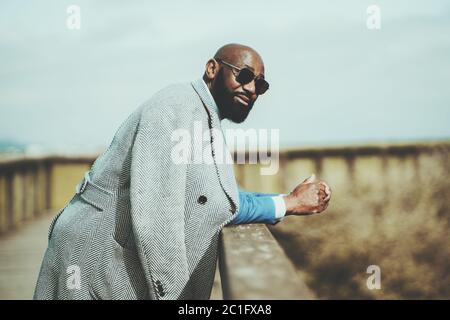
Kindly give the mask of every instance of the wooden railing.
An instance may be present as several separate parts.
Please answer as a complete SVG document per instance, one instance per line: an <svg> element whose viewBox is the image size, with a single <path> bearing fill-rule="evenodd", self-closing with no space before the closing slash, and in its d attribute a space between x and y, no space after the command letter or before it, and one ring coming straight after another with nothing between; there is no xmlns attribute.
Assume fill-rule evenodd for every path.
<svg viewBox="0 0 450 320"><path fill-rule="evenodd" d="M74 187L94 160L92 156L86 157L53 157L31 158L23 158L4 160L0 161L0 234L15 229L21 225L23 221L31 219L49 210L54 211L65 204L74 192Z"/></svg>
<svg viewBox="0 0 450 320"><path fill-rule="evenodd" d="M222 285L223 298L227 300L246 299L314 299L314 295L297 272L291 262L265 225L261 224L250 224L246 225L232 226L224 228L221 235L219 260L220 274Z"/></svg>

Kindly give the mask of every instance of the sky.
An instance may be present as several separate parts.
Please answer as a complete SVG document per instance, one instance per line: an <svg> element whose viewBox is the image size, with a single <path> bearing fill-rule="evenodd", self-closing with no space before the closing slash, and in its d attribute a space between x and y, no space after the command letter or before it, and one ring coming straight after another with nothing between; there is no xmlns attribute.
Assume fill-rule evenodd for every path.
<svg viewBox="0 0 450 320"><path fill-rule="evenodd" d="M280 146L335 145L358 143L450 139L450 2L446 0L420 1L393 0L376 2L359 0L327 1L236 1L195 0L191 1L109 1L16 0L0 2L0 139L58 149L74 146L87 149L108 146L116 130L130 113L157 91L172 83L191 81L201 77L206 62L222 44L234 42L250 45L262 55L265 63L265 75L271 86L269 91L258 99L248 119L240 125L223 122L223 128L280 129ZM377 4L381 11L381 30L367 29L367 6ZM74 4L80 7L81 28L73 31L67 28L67 7Z"/></svg>

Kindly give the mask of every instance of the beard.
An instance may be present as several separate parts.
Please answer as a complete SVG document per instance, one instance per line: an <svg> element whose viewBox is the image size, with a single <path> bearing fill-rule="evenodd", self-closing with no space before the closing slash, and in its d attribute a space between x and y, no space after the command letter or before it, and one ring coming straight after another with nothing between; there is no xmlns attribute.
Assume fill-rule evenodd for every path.
<svg viewBox="0 0 450 320"><path fill-rule="evenodd" d="M238 94L235 92L229 91L225 85L223 75L223 69L219 71L219 72L215 80L212 84L213 91L215 96L214 97L218 106L220 113L221 119L227 119L235 123L242 123L246 119L250 112L254 104L250 102L248 106L244 106L234 101L234 97Z"/></svg>

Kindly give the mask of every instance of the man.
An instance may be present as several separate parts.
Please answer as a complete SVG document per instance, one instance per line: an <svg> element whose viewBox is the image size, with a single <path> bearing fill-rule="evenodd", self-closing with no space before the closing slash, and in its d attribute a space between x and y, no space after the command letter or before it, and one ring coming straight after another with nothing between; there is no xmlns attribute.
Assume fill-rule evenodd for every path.
<svg viewBox="0 0 450 320"><path fill-rule="evenodd" d="M246 46L231 44L220 48L214 57L207 62L203 78L188 84L172 85L160 91L131 114L118 130L109 148L98 158L77 187L77 192L69 203L59 213L50 226L48 247L45 254L34 295L35 299L208 299L212 288L217 258L218 240L221 229L229 223L265 222L274 223L285 214L310 214L322 212L329 203L331 192L328 186L313 176L304 181L287 196L277 196L239 192L235 180L232 164L218 161L217 154L229 152L224 143L219 143L212 131L221 130L220 121L225 118L238 123L244 121L258 97L268 89L268 84L264 79L264 64L258 52ZM201 123L203 131L211 134L204 153L213 160L203 163L174 161L171 135L175 130L185 129L192 133L193 123ZM191 142L188 150L195 150L196 146Z"/></svg>

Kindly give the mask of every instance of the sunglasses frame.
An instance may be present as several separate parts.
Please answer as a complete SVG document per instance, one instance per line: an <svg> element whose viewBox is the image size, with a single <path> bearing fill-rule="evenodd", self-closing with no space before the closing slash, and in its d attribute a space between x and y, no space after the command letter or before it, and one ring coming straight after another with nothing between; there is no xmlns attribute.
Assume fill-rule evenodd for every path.
<svg viewBox="0 0 450 320"><path fill-rule="evenodd" d="M242 68L241 68L225 61L221 59L215 59L217 62L225 65L231 68L231 69L235 69L239 71L238 72L237 74L233 72L234 75L237 81L242 85L248 84L249 83L253 81L255 81L255 87L256 85L256 81L260 80L264 81L267 86L267 88L261 93L255 92L259 95L263 95L269 88L269 83L263 78L265 77L257 77L252 70L251 71L248 67ZM240 72L245 69L253 75L253 77L249 82L245 83L241 83L238 79Z"/></svg>

